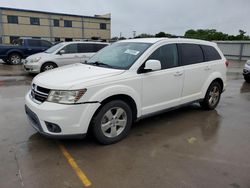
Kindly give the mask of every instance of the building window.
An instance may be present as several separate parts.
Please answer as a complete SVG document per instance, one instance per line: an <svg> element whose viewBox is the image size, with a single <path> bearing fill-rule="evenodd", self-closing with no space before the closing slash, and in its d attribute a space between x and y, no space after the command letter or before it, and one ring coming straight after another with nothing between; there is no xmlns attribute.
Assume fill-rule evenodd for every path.
<svg viewBox="0 0 250 188"><path fill-rule="evenodd" d="M17 24L18 24L18 16L8 15L7 17L8 23Z"/></svg>
<svg viewBox="0 0 250 188"><path fill-rule="evenodd" d="M107 28L107 27L106 23L100 23L100 29L106 30Z"/></svg>
<svg viewBox="0 0 250 188"><path fill-rule="evenodd" d="M59 24L59 20L58 19L54 19L54 21L53 19L54 27L59 27L60 25Z"/></svg>
<svg viewBox="0 0 250 188"><path fill-rule="evenodd" d="M14 40L16 40L20 38L17 36L10 36L10 43L13 44Z"/></svg>
<svg viewBox="0 0 250 188"><path fill-rule="evenodd" d="M64 20L64 27L72 27L72 21L66 20Z"/></svg>
<svg viewBox="0 0 250 188"><path fill-rule="evenodd" d="M40 25L40 19L36 17L30 17L30 24L33 25Z"/></svg>
<svg viewBox="0 0 250 188"><path fill-rule="evenodd" d="M73 38L65 38L65 40L66 42L73 41Z"/></svg>
<svg viewBox="0 0 250 188"><path fill-rule="evenodd" d="M2 37L0 37L0 44L2 44Z"/></svg>
<svg viewBox="0 0 250 188"><path fill-rule="evenodd" d="M60 38L59 37L55 37L54 41L56 42L60 42Z"/></svg>

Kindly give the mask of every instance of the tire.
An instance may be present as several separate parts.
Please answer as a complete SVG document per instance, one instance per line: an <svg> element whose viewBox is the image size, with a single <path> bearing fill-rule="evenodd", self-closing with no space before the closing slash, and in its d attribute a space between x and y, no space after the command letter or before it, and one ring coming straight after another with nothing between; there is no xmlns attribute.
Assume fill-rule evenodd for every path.
<svg viewBox="0 0 250 188"><path fill-rule="evenodd" d="M244 76L245 81L248 83L250 83L250 77Z"/></svg>
<svg viewBox="0 0 250 188"><path fill-rule="evenodd" d="M14 65L17 65L22 63L22 56L18 53L12 53L8 56L7 63Z"/></svg>
<svg viewBox="0 0 250 188"><path fill-rule="evenodd" d="M127 136L130 130L132 123L132 112L130 106L126 103L120 100L114 100L103 105L101 108L92 120L91 125L92 131L94 136L99 143L104 145L113 144L121 140Z"/></svg>
<svg viewBox="0 0 250 188"><path fill-rule="evenodd" d="M54 63L53 63L47 62L49 63L44 63L41 68L41 71L39 72L44 72L50 70L51 70L57 67L58 66Z"/></svg>
<svg viewBox="0 0 250 188"><path fill-rule="evenodd" d="M205 97L202 102L200 102L201 107L205 109L206 110L211 110L215 109L218 104L220 100L220 98L222 91L221 85L216 81L215 81L211 83L206 93Z"/></svg>
<svg viewBox="0 0 250 188"><path fill-rule="evenodd" d="M4 58L3 57L2 61L7 64L8 63L8 59Z"/></svg>

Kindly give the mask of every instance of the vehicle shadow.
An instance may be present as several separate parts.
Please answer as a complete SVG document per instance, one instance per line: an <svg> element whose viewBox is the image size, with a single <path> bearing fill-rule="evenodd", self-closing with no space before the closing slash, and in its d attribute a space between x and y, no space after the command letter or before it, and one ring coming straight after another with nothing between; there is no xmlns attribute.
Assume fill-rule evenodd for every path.
<svg viewBox="0 0 250 188"><path fill-rule="evenodd" d="M187 133L191 133L194 131L194 135L195 135L204 141L212 140L216 135L220 126L221 122L221 118L216 110L209 111L205 111L201 109L199 105L193 104L171 111L158 115L149 118L143 119L138 122L134 123L130 132L129 136L115 145L126 144L131 146L136 143L141 142L144 144L149 144L153 141L155 143L166 142L170 139L176 138L185 139L181 137ZM61 143L70 148L79 149L88 147L95 148L101 147L95 140L92 135L93 134L88 134L85 139L74 139L60 140ZM113 147L111 145L105 147Z"/></svg>
<svg viewBox="0 0 250 188"><path fill-rule="evenodd" d="M250 92L250 83L244 82L243 83L240 89L240 93L246 93Z"/></svg>

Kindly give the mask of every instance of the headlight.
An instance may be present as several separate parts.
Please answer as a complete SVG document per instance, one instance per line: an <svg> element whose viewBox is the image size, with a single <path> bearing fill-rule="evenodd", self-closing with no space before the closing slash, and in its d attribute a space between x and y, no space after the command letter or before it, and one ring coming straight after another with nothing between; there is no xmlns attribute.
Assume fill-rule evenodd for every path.
<svg viewBox="0 0 250 188"><path fill-rule="evenodd" d="M38 62L41 58L42 57L37 57L30 60L31 63L36 62Z"/></svg>
<svg viewBox="0 0 250 188"><path fill-rule="evenodd" d="M48 102L51 102L65 104L77 104L80 98L86 93L87 89L82 89L80 90L66 91L54 90L50 91L49 95L47 99Z"/></svg>
<svg viewBox="0 0 250 188"><path fill-rule="evenodd" d="M248 60L246 64L250 66L250 60Z"/></svg>

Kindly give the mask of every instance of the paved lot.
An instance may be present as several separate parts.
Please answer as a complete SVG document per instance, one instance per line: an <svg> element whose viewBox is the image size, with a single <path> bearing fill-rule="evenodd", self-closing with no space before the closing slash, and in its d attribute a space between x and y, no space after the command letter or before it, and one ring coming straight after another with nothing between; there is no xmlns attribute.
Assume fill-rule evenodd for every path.
<svg viewBox="0 0 250 188"><path fill-rule="evenodd" d="M134 125L129 136L124 140L116 144L108 146L101 146L95 143L91 136L83 140L70 140L58 141L45 138L36 133L27 122L24 112L24 95L28 90L32 76L22 73L20 66L12 66L0 65L0 188L14 188L23 187L32 188L67 187L76 188L85 186L71 165L72 160L91 183L91 187L105 188L116 187L123 188L134 187L138 188L167 187L214 187L250 188L250 182L250 93L250 85L243 81L241 74L243 64L232 63L228 71L228 86L217 109L213 111L204 111L196 104L192 105L148 119L142 120ZM11 71L11 75L3 74ZM70 155L65 157L65 152ZM2 66L6 66L4 72Z"/></svg>

